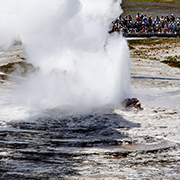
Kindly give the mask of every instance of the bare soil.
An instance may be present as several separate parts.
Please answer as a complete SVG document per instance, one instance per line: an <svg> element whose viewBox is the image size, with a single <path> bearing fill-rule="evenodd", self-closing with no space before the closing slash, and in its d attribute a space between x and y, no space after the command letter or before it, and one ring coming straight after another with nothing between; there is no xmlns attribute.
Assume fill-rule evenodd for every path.
<svg viewBox="0 0 180 180"><path fill-rule="evenodd" d="M173 14L176 16L180 16L180 2L177 1L172 3L173 2L163 2L165 3L159 2L143 2L139 1L123 0L122 3L122 7L124 11L122 15L122 17L123 17L130 14L132 17L134 21L135 19L135 15L138 13L143 13L144 15L151 16L154 18L157 16L162 17L160 16L164 16L167 14Z"/></svg>

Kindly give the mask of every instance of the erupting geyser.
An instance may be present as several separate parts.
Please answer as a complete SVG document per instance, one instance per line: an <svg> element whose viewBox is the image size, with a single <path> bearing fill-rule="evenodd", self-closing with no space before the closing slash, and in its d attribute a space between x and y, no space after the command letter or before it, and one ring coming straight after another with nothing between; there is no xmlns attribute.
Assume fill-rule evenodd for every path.
<svg viewBox="0 0 180 180"><path fill-rule="evenodd" d="M14 39L20 39L24 47L26 60L39 69L33 74L29 75L25 81L16 89L15 93L18 101L27 105L39 107L53 108L56 107L98 107L110 104L117 104L128 96L130 87L129 58L129 51L126 40L120 35L115 33L110 35L108 33L109 27L113 19L118 17L121 12L120 4L121 0L52 0L0 0L0 11L1 15L0 22L1 26L0 33L0 46L4 49L8 49Z"/></svg>

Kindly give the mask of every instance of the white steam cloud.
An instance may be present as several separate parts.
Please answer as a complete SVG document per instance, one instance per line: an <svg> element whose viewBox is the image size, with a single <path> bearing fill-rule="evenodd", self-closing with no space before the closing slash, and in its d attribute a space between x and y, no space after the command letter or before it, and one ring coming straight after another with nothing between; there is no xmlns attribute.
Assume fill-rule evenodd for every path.
<svg viewBox="0 0 180 180"><path fill-rule="evenodd" d="M128 96L130 87L129 58L129 51L126 40L120 35L115 33L110 35L108 33L109 27L112 21L122 13L120 6L120 0L48 0L0 0L0 12L1 16L0 21L1 26L0 31L0 47L6 50L10 47L14 39L20 39L23 44L25 51L25 59L39 69L37 72L29 76L16 90L16 96L19 102L30 106L50 108L59 107L90 107L103 106L109 104L117 104Z"/></svg>

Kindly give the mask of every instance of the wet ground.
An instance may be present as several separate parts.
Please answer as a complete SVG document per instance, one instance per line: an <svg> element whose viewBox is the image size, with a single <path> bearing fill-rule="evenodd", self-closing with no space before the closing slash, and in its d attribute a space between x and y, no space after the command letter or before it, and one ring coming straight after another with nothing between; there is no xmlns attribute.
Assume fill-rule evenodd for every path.
<svg viewBox="0 0 180 180"><path fill-rule="evenodd" d="M63 119L55 118L44 118L38 119L33 122L11 122L7 126L0 129L1 141L0 139L1 151L0 153L1 157L1 176L5 179L12 179L16 177L16 179L38 179L61 178L78 176L80 178L84 170L78 170L78 168L84 168L84 163L86 164L89 158L95 156L109 156L109 154L113 156L112 149L115 148L124 150L120 145L126 143L133 143L129 140L124 140L128 137L115 129L117 128L128 128L141 126L137 123L132 123L123 119L120 115L110 113L108 114L91 114L93 115L67 117ZM119 156L127 156L127 152L121 152ZM94 168L90 168L91 161L88 167L93 171Z"/></svg>
<svg viewBox="0 0 180 180"><path fill-rule="evenodd" d="M179 120L179 113L172 110L152 108L148 118L155 120L152 116L156 116L157 124L154 126L149 124L153 123L147 120L148 116L144 117L148 110L138 113L121 111L120 109L113 112L105 113L100 112L95 114L71 116L63 118L53 117L42 117L37 119L32 117L33 121L30 119L18 121L12 121L8 123L0 128L0 163L0 173L1 179L146 179L179 179L180 157L179 144L166 138L166 133L175 133L168 129L173 126L167 124L163 124L161 116L166 120L170 117L177 117L173 121L177 127ZM131 116L133 116L135 123L126 119L133 119ZM157 129L152 129L153 133L149 133L152 126ZM143 118L146 123L142 122Z"/></svg>
<svg viewBox="0 0 180 180"><path fill-rule="evenodd" d="M163 124L161 116L166 120L170 117L174 117L178 118L173 120L174 125L178 127L179 118L179 113L171 110L171 112L164 108L160 109L152 108L150 119L157 119L156 125L152 125L150 120L148 121L148 115L142 118L147 111L136 114L132 112L121 112L121 110L117 110L113 113L103 114L93 114L89 115L68 117L61 119L56 117L46 118L45 117L27 121L13 121L0 128L0 173L1 179L180 179L179 171L180 167L180 154L179 143L168 140L167 135L176 132L168 130L173 126L169 124ZM123 118L133 119L129 117L134 115L136 123L129 121ZM150 134L150 128L154 132ZM146 123L142 122L143 118Z"/></svg>

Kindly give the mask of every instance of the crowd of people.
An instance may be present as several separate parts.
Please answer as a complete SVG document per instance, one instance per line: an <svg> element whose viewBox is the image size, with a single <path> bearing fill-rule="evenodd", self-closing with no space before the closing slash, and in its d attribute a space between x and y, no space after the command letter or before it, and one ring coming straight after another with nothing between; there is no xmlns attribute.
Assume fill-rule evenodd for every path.
<svg viewBox="0 0 180 180"><path fill-rule="evenodd" d="M134 23L131 15L122 17L121 16L114 21L112 23L112 29L108 32L111 33L115 31L122 32L125 36L129 34L152 34L150 33L157 34L175 34L179 35L180 31L179 27L180 25L180 17L177 17L173 15L174 14L159 17L157 16L154 18L150 16L148 17L142 13L143 14L140 14L138 13L135 18L135 19Z"/></svg>

